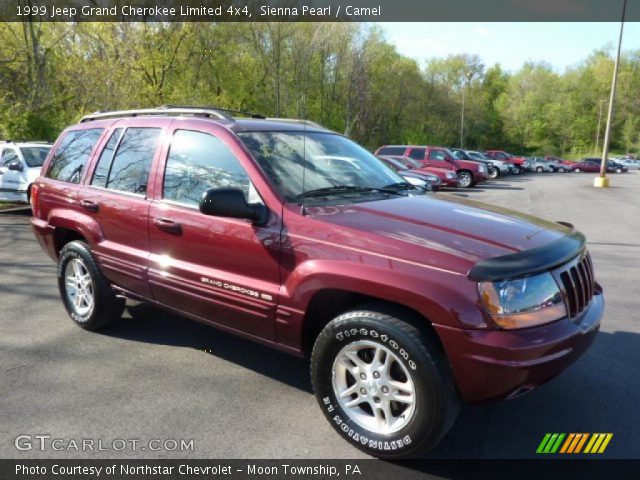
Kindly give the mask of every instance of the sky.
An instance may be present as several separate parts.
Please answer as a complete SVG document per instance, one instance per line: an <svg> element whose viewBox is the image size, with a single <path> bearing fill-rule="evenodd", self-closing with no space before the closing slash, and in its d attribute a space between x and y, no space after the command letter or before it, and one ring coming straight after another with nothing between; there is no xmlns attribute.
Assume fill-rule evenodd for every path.
<svg viewBox="0 0 640 480"><path fill-rule="evenodd" d="M546 61L558 72L585 59L596 49L607 46L616 47L618 39L620 23L609 22L591 23L489 23L482 23L380 23L389 41L396 46L399 52L418 61L419 65L423 67L425 59L461 53L478 54L487 67L499 62L506 70L513 71L518 70L525 61ZM622 47L623 51L640 49L640 23L625 23Z"/></svg>

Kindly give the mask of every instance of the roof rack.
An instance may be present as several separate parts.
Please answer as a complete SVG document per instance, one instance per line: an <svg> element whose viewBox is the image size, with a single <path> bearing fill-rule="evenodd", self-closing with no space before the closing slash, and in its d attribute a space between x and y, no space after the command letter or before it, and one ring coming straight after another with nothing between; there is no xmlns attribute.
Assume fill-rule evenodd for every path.
<svg viewBox="0 0 640 480"><path fill-rule="evenodd" d="M146 116L152 116L156 115L161 116L173 115L180 116L196 116L213 117L225 120L233 121L233 117L227 114L224 109L220 109L213 107L199 107L181 106L166 105L154 108L113 111L98 111L82 117L80 123L97 120L111 118L127 117Z"/></svg>
<svg viewBox="0 0 640 480"><path fill-rule="evenodd" d="M299 119L291 118L282 118L270 117L264 119L271 121L277 121L286 123L290 123L301 124L313 127L325 129L325 127L315 122L308 120Z"/></svg>

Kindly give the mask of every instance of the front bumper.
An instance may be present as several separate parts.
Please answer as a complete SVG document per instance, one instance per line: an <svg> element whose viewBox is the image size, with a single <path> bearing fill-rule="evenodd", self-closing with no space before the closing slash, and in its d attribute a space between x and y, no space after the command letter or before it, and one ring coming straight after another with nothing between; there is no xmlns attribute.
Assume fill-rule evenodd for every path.
<svg viewBox="0 0 640 480"><path fill-rule="evenodd" d="M603 293L599 291L579 318L572 320L567 318L548 324L521 330L466 330L434 325L447 353L460 394L464 401L472 403L515 397L532 389L555 377L582 355L593 342L600 326L600 322L604 309Z"/></svg>
<svg viewBox="0 0 640 480"><path fill-rule="evenodd" d="M474 183L478 183L486 181L489 177L487 172L481 173L483 172L476 171L474 173L473 171Z"/></svg>

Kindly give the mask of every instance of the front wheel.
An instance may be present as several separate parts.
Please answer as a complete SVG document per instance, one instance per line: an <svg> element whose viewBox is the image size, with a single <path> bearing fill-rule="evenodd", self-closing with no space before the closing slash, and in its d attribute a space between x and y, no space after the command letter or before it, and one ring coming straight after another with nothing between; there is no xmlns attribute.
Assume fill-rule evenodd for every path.
<svg viewBox="0 0 640 480"><path fill-rule="evenodd" d="M618 173L622 173L622 169L618 168L616 168L615 172Z"/></svg>
<svg viewBox="0 0 640 480"><path fill-rule="evenodd" d="M575 168L573 171L576 173L580 173L581 171L581 169L579 168Z"/></svg>
<svg viewBox="0 0 640 480"><path fill-rule="evenodd" d="M474 180L473 175L471 172L467 171L460 171L462 172L458 172L458 186L462 188L469 188L474 186Z"/></svg>
<svg viewBox="0 0 640 480"><path fill-rule="evenodd" d="M494 179L498 178L500 173L498 168L493 167L488 170L489 178Z"/></svg>
<svg viewBox="0 0 640 480"><path fill-rule="evenodd" d="M543 168L541 167L537 167L536 170L537 173L541 173L543 172Z"/></svg>
<svg viewBox="0 0 640 480"><path fill-rule="evenodd" d="M372 456L383 458L416 457L434 447L446 434L456 418L460 404L447 363L436 341L401 319L406 312L390 310L375 304L340 315L329 323L320 334L314 346L311 362L311 375L315 395L325 415L336 431L348 442Z"/></svg>
<svg viewBox="0 0 640 480"><path fill-rule="evenodd" d="M559 167L558 170L558 172L563 173L565 173L565 171L564 167Z"/></svg>
<svg viewBox="0 0 640 480"><path fill-rule="evenodd" d="M124 301L115 296L108 281L101 272L87 244L80 241L72 241L63 248L60 254L57 271L59 290L65 307L69 315L76 324L88 330L97 330L120 318L124 307Z"/></svg>
<svg viewBox="0 0 640 480"><path fill-rule="evenodd" d="M521 167L518 165L517 164L514 168L514 173L515 175L519 175L523 173L522 167Z"/></svg>

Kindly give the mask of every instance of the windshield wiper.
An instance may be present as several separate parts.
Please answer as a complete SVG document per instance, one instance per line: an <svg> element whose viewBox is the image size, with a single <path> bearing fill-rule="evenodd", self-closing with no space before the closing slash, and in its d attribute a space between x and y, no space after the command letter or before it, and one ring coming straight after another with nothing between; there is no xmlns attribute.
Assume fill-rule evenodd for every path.
<svg viewBox="0 0 640 480"><path fill-rule="evenodd" d="M408 182L399 182L391 184L375 189L381 191L396 193L400 190L412 190L416 189L416 186Z"/></svg>
<svg viewBox="0 0 640 480"><path fill-rule="evenodd" d="M335 186L327 187L310 190L297 195L296 199L301 199L306 198L323 196L335 194L350 193L366 193L377 190L373 188L367 187L363 187L347 185L337 185Z"/></svg>

